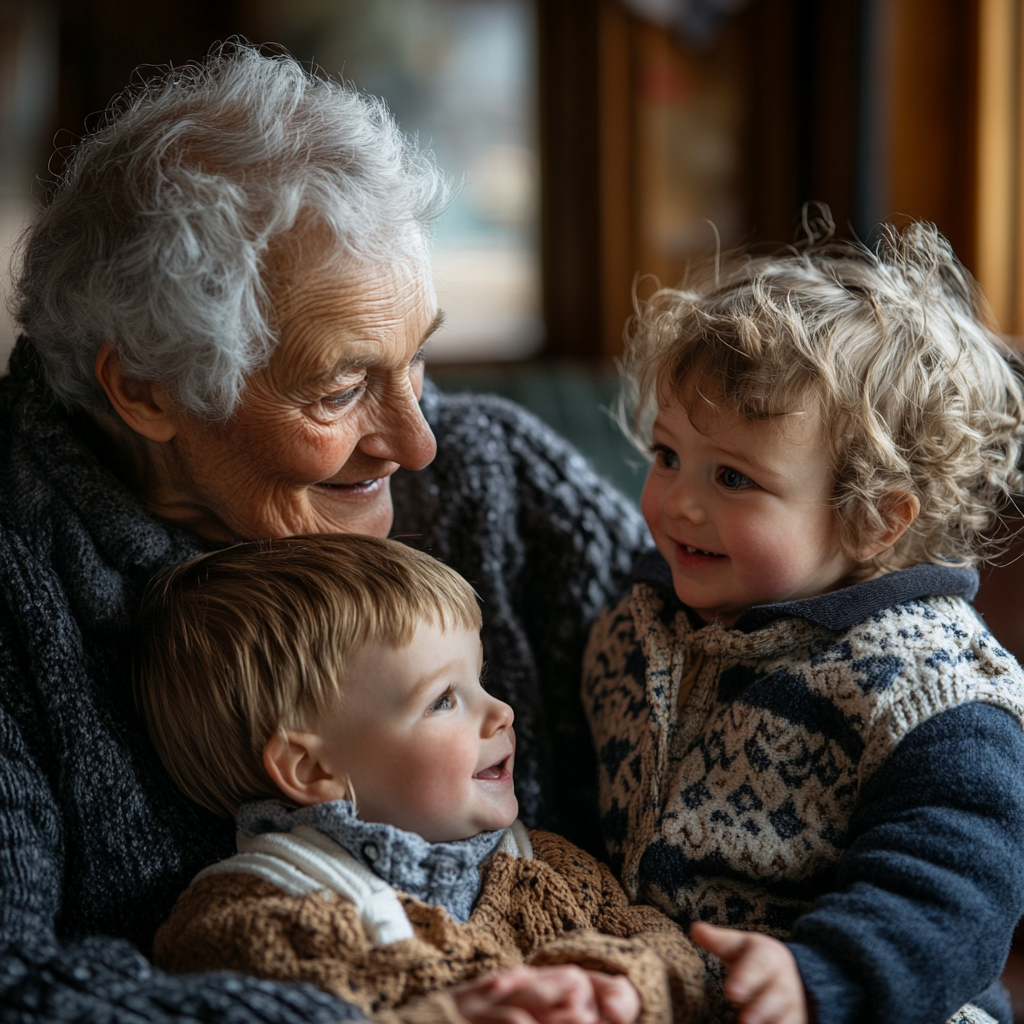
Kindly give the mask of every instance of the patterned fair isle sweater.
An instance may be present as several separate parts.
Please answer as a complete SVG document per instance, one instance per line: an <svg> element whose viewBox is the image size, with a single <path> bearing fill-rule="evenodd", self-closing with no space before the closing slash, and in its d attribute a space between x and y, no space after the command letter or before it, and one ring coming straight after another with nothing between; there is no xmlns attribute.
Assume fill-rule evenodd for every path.
<svg viewBox="0 0 1024 1024"><path fill-rule="evenodd" d="M939 1024L961 1007L964 1020L990 1020L967 1002L1008 1023L1009 1009L997 983L1024 900L1024 673L997 643L968 604L978 584L974 571L922 565L820 597L749 610L732 628L703 622L675 598L668 565L655 552L639 559L631 591L597 620L585 657L584 699L598 751L603 824L612 861L631 897L652 903L684 925L696 919L775 935L789 942L820 1024L872 1021Z"/></svg>
<svg viewBox="0 0 1024 1024"><path fill-rule="evenodd" d="M181 897L154 942L154 962L170 971L227 969L278 981L307 981L332 993L384 1024L418 1024L426 1019L464 1024L445 989L465 981L528 963L539 965L570 963L628 977L642 997L640 1024L683 1024L704 1020L704 968L700 955L681 929L652 907L631 905L609 869L559 836L515 826L455 843L434 844L390 826L359 822L345 801L291 811L267 801L245 807L239 818L238 854L203 871Z"/></svg>
<svg viewBox="0 0 1024 1024"><path fill-rule="evenodd" d="M277 1023L336 1022L358 1012L316 989L219 974L167 976L145 960L154 933L193 875L234 850L234 825L205 812L178 792L158 760L133 701L130 678L135 607L152 576L205 549L202 539L148 515L107 464L107 447L88 419L63 410L44 381L33 347L22 340L12 356L10 377L0 380L0 1021L95 1020L113 1024L186 1020ZM597 819L592 750L578 693L579 666L589 626L601 608L621 587L647 535L638 513L549 430L514 405L496 399L444 396L428 387L422 405L439 443L436 460L425 470L393 477L396 535L435 554L469 579L485 601L483 640L492 690L516 709L521 813L529 825L544 825L592 847L586 826Z"/></svg>

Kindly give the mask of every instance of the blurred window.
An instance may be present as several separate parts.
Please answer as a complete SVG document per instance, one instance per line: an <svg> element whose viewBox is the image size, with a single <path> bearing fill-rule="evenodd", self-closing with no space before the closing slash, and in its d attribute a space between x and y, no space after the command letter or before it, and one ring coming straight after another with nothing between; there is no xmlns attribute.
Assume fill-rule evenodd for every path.
<svg viewBox="0 0 1024 1024"><path fill-rule="evenodd" d="M260 27L263 37L281 42L298 58L315 63L331 76L343 76L364 90L384 98L404 129L433 150L441 169L464 182L463 190L438 225L434 261L439 303L447 314L446 328L431 342L431 360L468 362L525 358L537 352L542 342L538 224L538 165L536 141L536 51L533 3L528 0L289 0L261 0Z"/></svg>
<svg viewBox="0 0 1024 1024"><path fill-rule="evenodd" d="M644 27L637 32L635 103L638 152L636 175L639 189L639 252L641 273L656 273L665 285L673 285L682 277L690 260L709 254L718 240L726 247L736 244L745 226L740 177L740 153L744 120L742 65L743 55L737 33L728 34L708 53L695 52L677 44L666 32Z"/></svg>

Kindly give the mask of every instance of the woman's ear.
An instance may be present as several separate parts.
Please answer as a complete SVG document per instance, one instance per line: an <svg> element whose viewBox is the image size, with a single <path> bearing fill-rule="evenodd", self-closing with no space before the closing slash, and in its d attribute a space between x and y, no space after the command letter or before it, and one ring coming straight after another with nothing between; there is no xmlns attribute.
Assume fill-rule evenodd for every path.
<svg viewBox="0 0 1024 1024"><path fill-rule="evenodd" d="M920 510L920 501L916 496L908 492L894 492L885 496L881 504L882 515L887 525L883 531L863 540L857 552L857 558L861 561L865 561L881 553L896 544L910 526L915 522Z"/></svg>
<svg viewBox="0 0 1024 1024"><path fill-rule="evenodd" d="M173 415L175 408L169 391L163 387L154 383L134 380L125 374L120 358L109 344L104 344L97 353L94 365L95 373L117 415L134 431L152 441L161 442L170 441L178 431Z"/></svg>
<svg viewBox="0 0 1024 1024"><path fill-rule="evenodd" d="M269 776L285 796L301 806L308 806L333 800L349 798L348 787L345 780L337 778L324 768L316 756L316 752L319 742L315 733L279 730L268 739L263 751L263 764Z"/></svg>

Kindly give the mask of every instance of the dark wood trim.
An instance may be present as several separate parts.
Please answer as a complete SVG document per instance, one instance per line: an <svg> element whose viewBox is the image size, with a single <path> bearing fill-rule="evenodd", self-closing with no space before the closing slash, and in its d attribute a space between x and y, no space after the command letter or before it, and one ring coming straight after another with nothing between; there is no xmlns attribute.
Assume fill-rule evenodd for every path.
<svg viewBox="0 0 1024 1024"><path fill-rule="evenodd" d="M863 0L762 0L752 4L743 16L749 60L747 154L747 208L751 240L768 243L790 242L799 224L802 204L816 201L828 204L840 233L847 236L856 221L858 130L860 118L860 89Z"/></svg>
<svg viewBox="0 0 1024 1024"><path fill-rule="evenodd" d="M602 331L601 266L601 200L599 186L599 4L593 0L537 0L540 117L539 122L541 177L541 245L543 272L543 311L547 335L544 356L590 358L600 352Z"/></svg>
<svg viewBox="0 0 1024 1024"><path fill-rule="evenodd" d="M627 13L619 0L600 0L600 163L599 167L602 286L602 328L600 349L593 354L612 359L621 353L624 326L632 311L632 284L639 265L638 229L639 207L634 170L636 155L636 28L634 19Z"/></svg>

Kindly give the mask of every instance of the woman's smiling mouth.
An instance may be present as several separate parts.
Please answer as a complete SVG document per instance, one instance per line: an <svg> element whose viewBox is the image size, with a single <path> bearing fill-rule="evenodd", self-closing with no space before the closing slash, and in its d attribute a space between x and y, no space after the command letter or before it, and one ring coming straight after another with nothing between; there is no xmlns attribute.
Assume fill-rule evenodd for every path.
<svg viewBox="0 0 1024 1024"><path fill-rule="evenodd" d="M350 483L345 483L326 481L319 482L315 486L337 494L371 494L388 484L389 474L381 477Z"/></svg>

